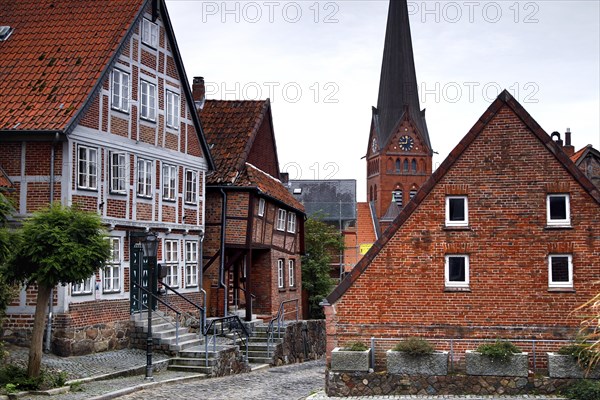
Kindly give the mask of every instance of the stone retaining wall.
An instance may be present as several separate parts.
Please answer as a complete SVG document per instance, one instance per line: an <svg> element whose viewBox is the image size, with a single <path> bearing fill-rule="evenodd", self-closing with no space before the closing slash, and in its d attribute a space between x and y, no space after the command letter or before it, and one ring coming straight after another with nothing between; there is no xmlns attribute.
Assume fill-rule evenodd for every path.
<svg viewBox="0 0 600 400"><path fill-rule="evenodd" d="M118 321L78 328L70 327L64 328L58 327L53 331L52 342L52 352L57 355L65 357L83 355L111 350L116 350L129 347L130 339L130 333L132 330L132 322L128 320L126 321Z"/></svg>
<svg viewBox="0 0 600 400"><path fill-rule="evenodd" d="M216 364L213 366L212 371L209 375L211 377L216 377L239 374L251 371L251 367L244 361L244 357L241 351L237 348L231 348L225 350L219 351Z"/></svg>
<svg viewBox="0 0 600 400"><path fill-rule="evenodd" d="M326 343L325 320L308 320L306 321L300 321L286 325L283 343L276 346L273 357L273 365L279 366L280 365L297 363L320 358L326 352Z"/></svg>
<svg viewBox="0 0 600 400"><path fill-rule="evenodd" d="M552 394L576 381L572 379L558 379L538 376L518 377L471 376L460 374L454 374L446 376L421 376L395 375L382 372L361 373L357 372L348 373L340 372L333 372L328 369L326 373L326 395L333 397L357 396L400 395L461 395L466 393L476 395L518 395L535 393L536 394Z"/></svg>

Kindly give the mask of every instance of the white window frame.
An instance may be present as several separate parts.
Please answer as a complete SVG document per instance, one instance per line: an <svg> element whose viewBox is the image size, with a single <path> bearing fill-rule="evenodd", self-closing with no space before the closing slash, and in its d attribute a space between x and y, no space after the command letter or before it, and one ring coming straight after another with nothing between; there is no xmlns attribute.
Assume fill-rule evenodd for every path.
<svg viewBox="0 0 600 400"><path fill-rule="evenodd" d="M572 254L550 254L548 257L548 282L549 288L573 288L573 265ZM567 258L568 274L568 282L555 282L552 278L552 266L554 258Z"/></svg>
<svg viewBox="0 0 600 400"><path fill-rule="evenodd" d="M469 255L461 254L451 254L445 256L445 286L449 288L468 288L470 283L470 266ZM460 281L450 280L450 258L464 258L465 262L465 281Z"/></svg>
<svg viewBox="0 0 600 400"><path fill-rule="evenodd" d="M153 161L141 158L137 158L137 172L136 187L137 197L152 198L152 185L153 165Z"/></svg>
<svg viewBox="0 0 600 400"><path fill-rule="evenodd" d="M296 214L292 212L288 212L288 216L287 231L290 233L296 233Z"/></svg>
<svg viewBox="0 0 600 400"><path fill-rule="evenodd" d="M110 255L105 266L103 268L103 284L102 289L103 293L118 293L121 289L121 281L120 277L121 265L121 242L119 237L109 237L108 239L110 243Z"/></svg>
<svg viewBox="0 0 600 400"><path fill-rule="evenodd" d="M284 275L284 259L278 259L277 262L277 274L278 288L281 289L285 288Z"/></svg>
<svg viewBox="0 0 600 400"><path fill-rule="evenodd" d="M109 156L110 188L110 192L120 194L126 194L127 162L127 154L123 152L110 152Z"/></svg>
<svg viewBox="0 0 600 400"><path fill-rule="evenodd" d="M295 287L295 260L293 259L289 259L288 262L288 282L290 287Z"/></svg>
<svg viewBox="0 0 600 400"><path fill-rule="evenodd" d="M185 203L190 204L197 204L198 198L198 171L189 169L186 169L185 174Z"/></svg>
<svg viewBox="0 0 600 400"><path fill-rule="evenodd" d="M180 112L180 95L170 90L166 90L166 123L167 127L175 130L179 130Z"/></svg>
<svg viewBox="0 0 600 400"><path fill-rule="evenodd" d="M157 24L143 17L142 30L141 35L143 43L153 48L158 48L158 40L159 28Z"/></svg>
<svg viewBox="0 0 600 400"><path fill-rule="evenodd" d="M156 85L152 83L142 79L140 81L140 118L153 122L156 121Z"/></svg>
<svg viewBox="0 0 600 400"><path fill-rule="evenodd" d="M198 241L185 241L185 287L198 287Z"/></svg>
<svg viewBox="0 0 600 400"><path fill-rule="evenodd" d="M164 239L164 254L165 264L167 267L167 274L165 278L165 283L171 287L175 288L179 288L179 240L170 240Z"/></svg>
<svg viewBox="0 0 600 400"><path fill-rule="evenodd" d="M259 200L258 211L258 216L263 217L265 213L265 205L266 203L264 198L260 198Z"/></svg>
<svg viewBox="0 0 600 400"><path fill-rule="evenodd" d="M469 226L468 203L468 197L465 195L458 196L446 196L445 201L445 225L449 227L465 227ZM451 220L450 211L450 204L452 200L464 200L464 220Z"/></svg>
<svg viewBox="0 0 600 400"><path fill-rule="evenodd" d="M98 170L98 149L96 148L82 145L78 145L77 150L77 186L79 189L92 190L97 190Z"/></svg>
<svg viewBox="0 0 600 400"><path fill-rule="evenodd" d="M286 227L286 211L283 209L279 208L278 210L277 225L277 230L280 231L285 231Z"/></svg>
<svg viewBox="0 0 600 400"><path fill-rule="evenodd" d="M130 87L130 74L119 69L115 68L112 74L112 83L111 104L111 108L122 112L129 113Z"/></svg>
<svg viewBox="0 0 600 400"><path fill-rule="evenodd" d="M86 279L85 279L78 283L74 284L72 284L71 288L71 292L73 296L87 295L92 294L94 286L93 287L93 282L95 279L95 275L93 275Z"/></svg>
<svg viewBox="0 0 600 400"><path fill-rule="evenodd" d="M174 201L176 200L177 188L177 172L178 170L177 166L163 163L162 170L162 196L163 200Z"/></svg>
<svg viewBox="0 0 600 400"><path fill-rule="evenodd" d="M549 226L560 226L571 227L570 199L570 195L565 193L561 194L558 193L554 194L548 194L546 198L547 224ZM550 205L551 201L551 198L564 198L565 202L566 214L566 219L551 219L551 209Z"/></svg>

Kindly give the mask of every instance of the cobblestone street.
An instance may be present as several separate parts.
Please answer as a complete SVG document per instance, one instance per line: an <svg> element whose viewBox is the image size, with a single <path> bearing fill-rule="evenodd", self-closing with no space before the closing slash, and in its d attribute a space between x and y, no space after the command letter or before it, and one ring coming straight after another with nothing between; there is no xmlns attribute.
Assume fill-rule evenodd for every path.
<svg viewBox="0 0 600 400"><path fill-rule="evenodd" d="M324 375L325 365L324 360L321 360L267 369L245 374L226 377L175 383L137 392L120 398L122 399L133 400L143 400L152 399L157 400L180 399L196 399L229 400L233 399L262 400L303 399L315 392L322 389L324 385Z"/></svg>

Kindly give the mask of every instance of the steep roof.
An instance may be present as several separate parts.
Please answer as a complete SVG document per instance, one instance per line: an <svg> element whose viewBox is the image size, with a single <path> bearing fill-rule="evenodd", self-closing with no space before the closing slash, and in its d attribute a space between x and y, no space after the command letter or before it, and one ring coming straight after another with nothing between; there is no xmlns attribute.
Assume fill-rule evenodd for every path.
<svg viewBox="0 0 600 400"><path fill-rule="evenodd" d="M591 153L595 156L600 159L600 152L594 148L591 144L588 144L588 145L584 147L572 155L570 158L576 165L579 165L582 160L586 158L587 155Z"/></svg>
<svg viewBox="0 0 600 400"><path fill-rule="evenodd" d="M375 227L373 222L373 218L370 207L368 202L358 202L357 205L357 230L358 240L359 244L364 243L372 243L376 241L376 236Z"/></svg>
<svg viewBox="0 0 600 400"><path fill-rule="evenodd" d="M378 138L381 147L385 147L404 116L408 112L431 152L431 146L424 114L420 109L412 43L409 20L407 0L390 0L380 80L377 108L373 110L373 117Z"/></svg>
<svg viewBox="0 0 600 400"><path fill-rule="evenodd" d="M305 209L303 205L292 196L280 180L267 174L256 167L248 163L245 163L245 168L243 172L236 181L237 185L252 187L256 187L260 192L293 208L300 212L304 213Z"/></svg>
<svg viewBox="0 0 600 400"><path fill-rule="evenodd" d="M2 167L0 167L0 191L5 190L9 190L14 189L14 185L13 184L6 173Z"/></svg>
<svg viewBox="0 0 600 400"><path fill-rule="evenodd" d="M268 99L257 101L236 100L232 101L206 100L203 108L199 114L206 139L209 145L216 164L216 172L207 178L207 183L212 184L225 183L229 184L234 183L236 179L245 169L245 164L254 140L265 118L270 118L270 103Z"/></svg>
<svg viewBox="0 0 600 400"><path fill-rule="evenodd" d="M308 215L313 215L317 213L322 213L323 219L327 221L350 220L356 220L356 180L346 180L289 180L288 189L298 201L304 205Z"/></svg>
<svg viewBox="0 0 600 400"><path fill-rule="evenodd" d="M0 2L1 23L12 27L14 31L8 39L0 44L0 130L41 131L65 131L99 84L109 62L128 35L147 0L14 0Z"/></svg>
<svg viewBox="0 0 600 400"><path fill-rule="evenodd" d="M193 99L164 0L13 0L0 2L0 23L14 29L8 40L0 41L0 133L14 132L25 133L71 133L100 89L120 53L121 49L141 19L144 11L152 4L156 4L165 27L167 40L171 47L187 104L193 107ZM206 144L198 118L193 112L192 117L209 170L215 168L209 149Z"/></svg>
<svg viewBox="0 0 600 400"><path fill-rule="evenodd" d="M415 196L402 210L398 216L347 276L332 292L327 298L328 304L335 304L360 276L393 236L415 211L438 183L448 172L474 140L478 137L487 125L495 116L503 106L508 106L557 160L595 201L600 205L600 192L593 184L576 166L561 148L550 137L508 91L504 90L490 106L466 135L452 151L439 167L422 186Z"/></svg>

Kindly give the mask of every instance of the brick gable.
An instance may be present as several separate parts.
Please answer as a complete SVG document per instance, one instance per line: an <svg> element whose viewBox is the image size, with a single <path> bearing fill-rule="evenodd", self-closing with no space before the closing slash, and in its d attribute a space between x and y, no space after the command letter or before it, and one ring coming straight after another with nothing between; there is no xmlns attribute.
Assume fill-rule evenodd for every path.
<svg viewBox="0 0 600 400"><path fill-rule="evenodd" d="M419 334L435 336L472 337L523 337L570 338L580 321L570 312L597 292L591 283L600 280L600 239L592 233L600 231L600 196L593 186L512 97L504 91L439 168L368 253L327 299L335 307L326 307L333 341L340 342L373 336L402 336ZM546 226L546 195L556 188L569 193L571 205L571 229L551 229ZM568 252L573 258L573 289L560 291L548 288L548 255ZM456 291L446 287L444 278L445 256L451 254L465 254L470 257L469 290ZM451 194L465 194L468 199L469 227L461 229L445 228L445 196Z"/></svg>

